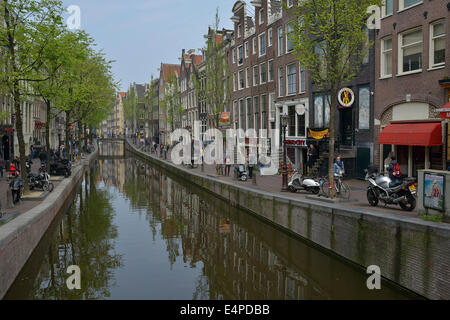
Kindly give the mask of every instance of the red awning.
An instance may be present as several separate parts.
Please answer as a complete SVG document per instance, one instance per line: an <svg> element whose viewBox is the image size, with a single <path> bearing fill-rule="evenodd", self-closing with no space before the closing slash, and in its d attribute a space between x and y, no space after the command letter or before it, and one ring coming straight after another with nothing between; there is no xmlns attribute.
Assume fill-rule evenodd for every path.
<svg viewBox="0 0 450 320"><path fill-rule="evenodd" d="M392 124L386 127L381 133L379 143L385 145L399 145L422 146L430 147L433 146L442 146L442 132L441 123L433 122L431 123L412 123Z"/></svg>

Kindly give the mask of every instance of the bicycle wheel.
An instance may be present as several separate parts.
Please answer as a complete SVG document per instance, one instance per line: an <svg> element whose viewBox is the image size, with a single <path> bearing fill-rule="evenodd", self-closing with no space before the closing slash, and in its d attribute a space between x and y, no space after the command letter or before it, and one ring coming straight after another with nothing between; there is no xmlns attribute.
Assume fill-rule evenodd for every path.
<svg viewBox="0 0 450 320"><path fill-rule="evenodd" d="M351 195L350 187L344 182L342 182L341 185L340 192L340 196L345 199L350 199L350 193Z"/></svg>
<svg viewBox="0 0 450 320"><path fill-rule="evenodd" d="M321 188L321 190L323 194L324 195L328 197L330 185L328 180L326 180L322 183Z"/></svg>

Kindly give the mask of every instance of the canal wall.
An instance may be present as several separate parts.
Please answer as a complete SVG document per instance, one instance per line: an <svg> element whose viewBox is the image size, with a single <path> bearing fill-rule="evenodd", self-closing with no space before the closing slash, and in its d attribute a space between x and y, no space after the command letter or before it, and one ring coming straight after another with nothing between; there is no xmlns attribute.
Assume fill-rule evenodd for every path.
<svg viewBox="0 0 450 320"><path fill-rule="evenodd" d="M98 150L97 150L84 159L82 165L74 167L71 176L61 181L57 187L40 204L4 225L0 227L0 299L2 299L13 282L47 230L53 220L73 192L75 188L81 180L86 169L89 165L98 155Z"/></svg>
<svg viewBox="0 0 450 320"><path fill-rule="evenodd" d="M186 169L178 167L168 162L141 152L127 142L126 149L158 166L173 173L181 178L197 185L227 201L232 205L249 211L277 227L301 237L322 248L363 268L373 265L379 266L383 277L426 298L433 299L450 299L450 225L424 221L420 219L362 209L351 208L341 204L335 205L307 199L294 199L282 195L269 193L198 174Z"/></svg>

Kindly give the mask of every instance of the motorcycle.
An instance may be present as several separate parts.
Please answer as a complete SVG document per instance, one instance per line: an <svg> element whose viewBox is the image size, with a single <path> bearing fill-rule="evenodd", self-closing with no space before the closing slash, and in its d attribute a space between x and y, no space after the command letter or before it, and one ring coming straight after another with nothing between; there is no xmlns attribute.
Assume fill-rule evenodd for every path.
<svg viewBox="0 0 450 320"><path fill-rule="evenodd" d="M242 181L247 181L248 177L247 173L245 169L245 166L241 164L242 165L235 166L235 170L237 173L237 177Z"/></svg>
<svg viewBox="0 0 450 320"><path fill-rule="evenodd" d="M72 173L72 165L70 161L66 159L58 160L59 159L55 159L50 161L50 173L54 175L69 177Z"/></svg>
<svg viewBox="0 0 450 320"><path fill-rule="evenodd" d="M40 171L40 173L36 175L37 174L29 173L28 175L28 179L30 190L32 190L36 188L51 192L53 191L54 187L53 183L50 180L50 175L46 172L45 167L41 166Z"/></svg>
<svg viewBox="0 0 450 320"><path fill-rule="evenodd" d="M10 182L9 186L12 192L13 201L14 203L18 203L19 202L23 195L24 185L24 181L21 177L17 176L15 179Z"/></svg>
<svg viewBox="0 0 450 320"><path fill-rule="evenodd" d="M295 193L300 190L304 190L308 192L310 192L314 194L319 194L320 190L320 183L315 180L315 179L308 177L304 177L296 170L294 170L294 173L290 180L288 184L288 188L291 192Z"/></svg>
<svg viewBox="0 0 450 320"><path fill-rule="evenodd" d="M395 183L388 177L378 173L378 169L372 167L365 170L366 174L366 181L371 182L367 190L367 199L370 205L374 207L377 206L380 201L386 205L400 205L401 209L407 211L412 211L416 208L417 186L416 178L404 178L397 183Z"/></svg>

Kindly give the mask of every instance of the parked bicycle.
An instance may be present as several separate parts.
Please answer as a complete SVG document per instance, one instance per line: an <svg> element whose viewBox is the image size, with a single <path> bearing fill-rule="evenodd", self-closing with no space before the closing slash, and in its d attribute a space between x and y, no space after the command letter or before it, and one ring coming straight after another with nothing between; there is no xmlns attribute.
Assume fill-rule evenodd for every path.
<svg viewBox="0 0 450 320"><path fill-rule="evenodd" d="M334 181L333 185L334 191L337 196L347 200L350 199L351 191L350 187L343 181L342 177L344 176L341 175L334 177ZM322 193L327 196L328 196L330 187L329 179L323 178L323 181L319 181L321 184Z"/></svg>

